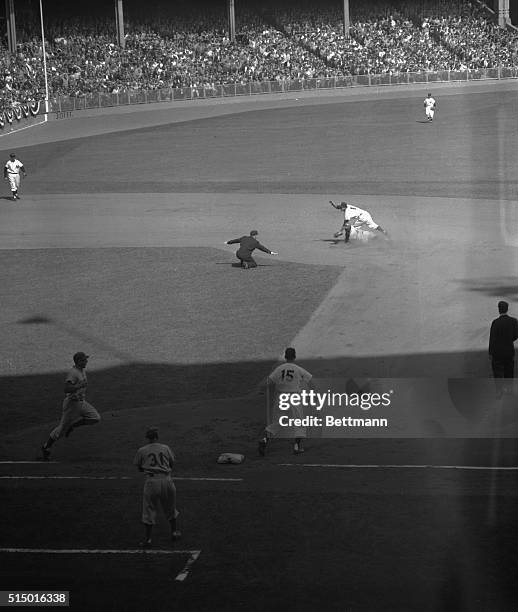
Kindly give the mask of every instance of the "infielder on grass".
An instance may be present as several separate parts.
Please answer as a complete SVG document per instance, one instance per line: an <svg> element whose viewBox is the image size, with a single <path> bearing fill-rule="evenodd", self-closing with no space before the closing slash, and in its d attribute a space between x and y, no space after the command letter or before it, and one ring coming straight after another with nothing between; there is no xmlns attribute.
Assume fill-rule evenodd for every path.
<svg viewBox="0 0 518 612"><path fill-rule="evenodd" d="M21 179L20 176L20 171L25 179L27 175L26 171L22 162L16 158L16 154L11 152L9 160L6 163L4 169L4 180L8 180L10 187L13 200L19 199L18 190L20 186Z"/></svg>
<svg viewBox="0 0 518 612"><path fill-rule="evenodd" d="M67 374L64 387L65 397L63 404L61 420L57 427L52 430L46 443L42 445L43 460L47 461L50 457L50 449L55 442L63 436L68 437L76 427L95 424L99 422L101 418L96 409L85 400L86 395L87 379L85 370L89 357L83 352L76 352L73 357L74 365Z"/></svg>
<svg viewBox="0 0 518 612"><path fill-rule="evenodd" d="M245 236L227 241L224 244L228 245L233 244L240 244L240 246L236 253L237 258L240 260L241 267L245 269L256 268L257 264L252 256L253 250L258 249L272 255L278 255L278 253L272 251L260 243L256 238L258 234L258 230L252 230L249 236Z"/></svg>
<svg viewBox="0 0 518 612"><path fill-rule="evenodd" d="M284 393L299 393L305 389L312 388L312 375L302 367L295 363L296 353L294 348L289 347L285 351L285 358L286 362L276 367L267 378L267 399L268 421L263 437L259 440L258 449L260 455L264 457L269 440L278 434L283 428L279 422L279 416L286 415L292 418L304 418L304 408L300 405L292 405L287 412L279 410L279 394ZM304 452L303 440L306 436L306 427L291 427L294 440L294 445L293 449L295 454Z"/></svg>
<svg viewBox="0 0 518 612"><path fill-rule="evenodd" d="M139 545L144 548L150 547L152 543L151 537L153 527L156 523L158 507L161 506L166 517L170 524L171 532L171 537L173 541L181 537L181 533L177 530L176 520L179 513L176 508L176 489L171 475L175 457L169 446L158 442L158 428L154 427L148 429L145 435L149 443L137 450L134 463L140 471L144 472L146 476L143 493L143 499L142 522L145 527L145 538Z"/></svg>
<svg viewBox="0 0 518 612"><path fill-rule="evenodd" d="M363 235L366 231L377 231L388 237L388 233L378 224L374 222L371 214L367 211L343 202L336 206L332 200L328 201L335 209L343 211L344 215L344 220L342 226L339 231L334 234L335 239L345 234L345 242L348 243L351 238L356 239L366 239Z"/></svg>

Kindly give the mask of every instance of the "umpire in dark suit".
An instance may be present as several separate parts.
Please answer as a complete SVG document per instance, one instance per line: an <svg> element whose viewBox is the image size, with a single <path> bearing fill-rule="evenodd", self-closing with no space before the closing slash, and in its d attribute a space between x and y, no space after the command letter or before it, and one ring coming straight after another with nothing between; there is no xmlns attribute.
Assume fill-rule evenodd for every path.
<svg viewBox="0 0 518 612"><path fill-rule="evenodd" d="M240 246L236 253L237 258L240 260L240 266L246 269L256 268L257 264L252 256L253 250L258 249L272 255L277 255L278 253L272 251L260 243L257 239L258 231L256 230L252 230L249 236L244 236L224 242L228 245L233 244L240 244Z"/></svg>
<svg viewBox="0 0 518 612"><path fill-rule="evenodd" d="M492 322L490 330L489 345L489 355L491 359L493 375L495 379L504 378L514 378L514 358L515 354L514 341L518 339L518 321L515 317L510 317L507 313L509 305L506 301L499 301L498 306L500 316ZM501 391L498 387L496 391Z"/></svg>

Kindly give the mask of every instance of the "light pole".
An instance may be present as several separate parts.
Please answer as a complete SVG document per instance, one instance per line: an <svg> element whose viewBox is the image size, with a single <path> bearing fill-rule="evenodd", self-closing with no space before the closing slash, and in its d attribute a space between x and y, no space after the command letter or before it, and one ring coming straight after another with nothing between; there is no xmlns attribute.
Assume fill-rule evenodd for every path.
<svg viewBox="0 0 518 612"><path fill-rule="evenodd" d="M44 26L43 13L42 0L39 0L40 13L41 29L42 44L43 62L44 71L45 91L45 114L48 114L49 108L49 92L48 88L47 67L46 58L45 41Z"/></svg>

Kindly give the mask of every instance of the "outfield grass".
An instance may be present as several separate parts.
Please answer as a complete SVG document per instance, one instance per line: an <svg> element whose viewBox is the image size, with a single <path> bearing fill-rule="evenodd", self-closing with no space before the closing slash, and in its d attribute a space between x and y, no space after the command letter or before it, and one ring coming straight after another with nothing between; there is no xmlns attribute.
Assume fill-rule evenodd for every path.
<svg viewBox="0 0 518 612"><path fill-rule="evenodd" d="M331 288L341 269L337 267L274 262L259 257L262 267L249 271L233 268L234 254L213 249L191 248L183 249L87 249L3 251L6 274L17 280L4 297L3 337L6 345L18 348L3 364L0 385L3 418L12 432L31 425L50 422L59 418L64 371L71 365L71 355L79 349L92 355L89 366L89 400L102 413L189 400L242 396L254 390L290 340L307 321L325 293Z"/></svg>

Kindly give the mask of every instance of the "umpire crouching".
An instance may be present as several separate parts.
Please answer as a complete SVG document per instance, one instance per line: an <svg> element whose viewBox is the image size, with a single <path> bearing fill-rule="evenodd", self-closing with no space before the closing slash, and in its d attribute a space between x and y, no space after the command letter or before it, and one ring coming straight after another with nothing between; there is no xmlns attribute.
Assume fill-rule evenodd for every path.
<svg viewBox="0 0 518 612"><path fill-rule="evenodd" d="M500 316L492 322L490 330L489 345L489 355L491 360L493 375L495 379L514 378L514 358L515 354L514 341L518 339L518 321L515 317L510 317L507 313L509 305L506 301L498 301L498 309ZM503 381L497 381L497 396L501 396L506 387Z"/></svg>
<svg viewBox="0 0 518 612"><path fill-rule="evenodd" d="M252 230L249 236L245 236L225 242L227 245L240 243L240 246L236 253L237 258L240 260L241 267L245 269L256 268L257 264L252 256L253 250L258 249L272 255L278 255L278 253L272 251L260 243L257 239L258 231L256 230Z"/></svg>

